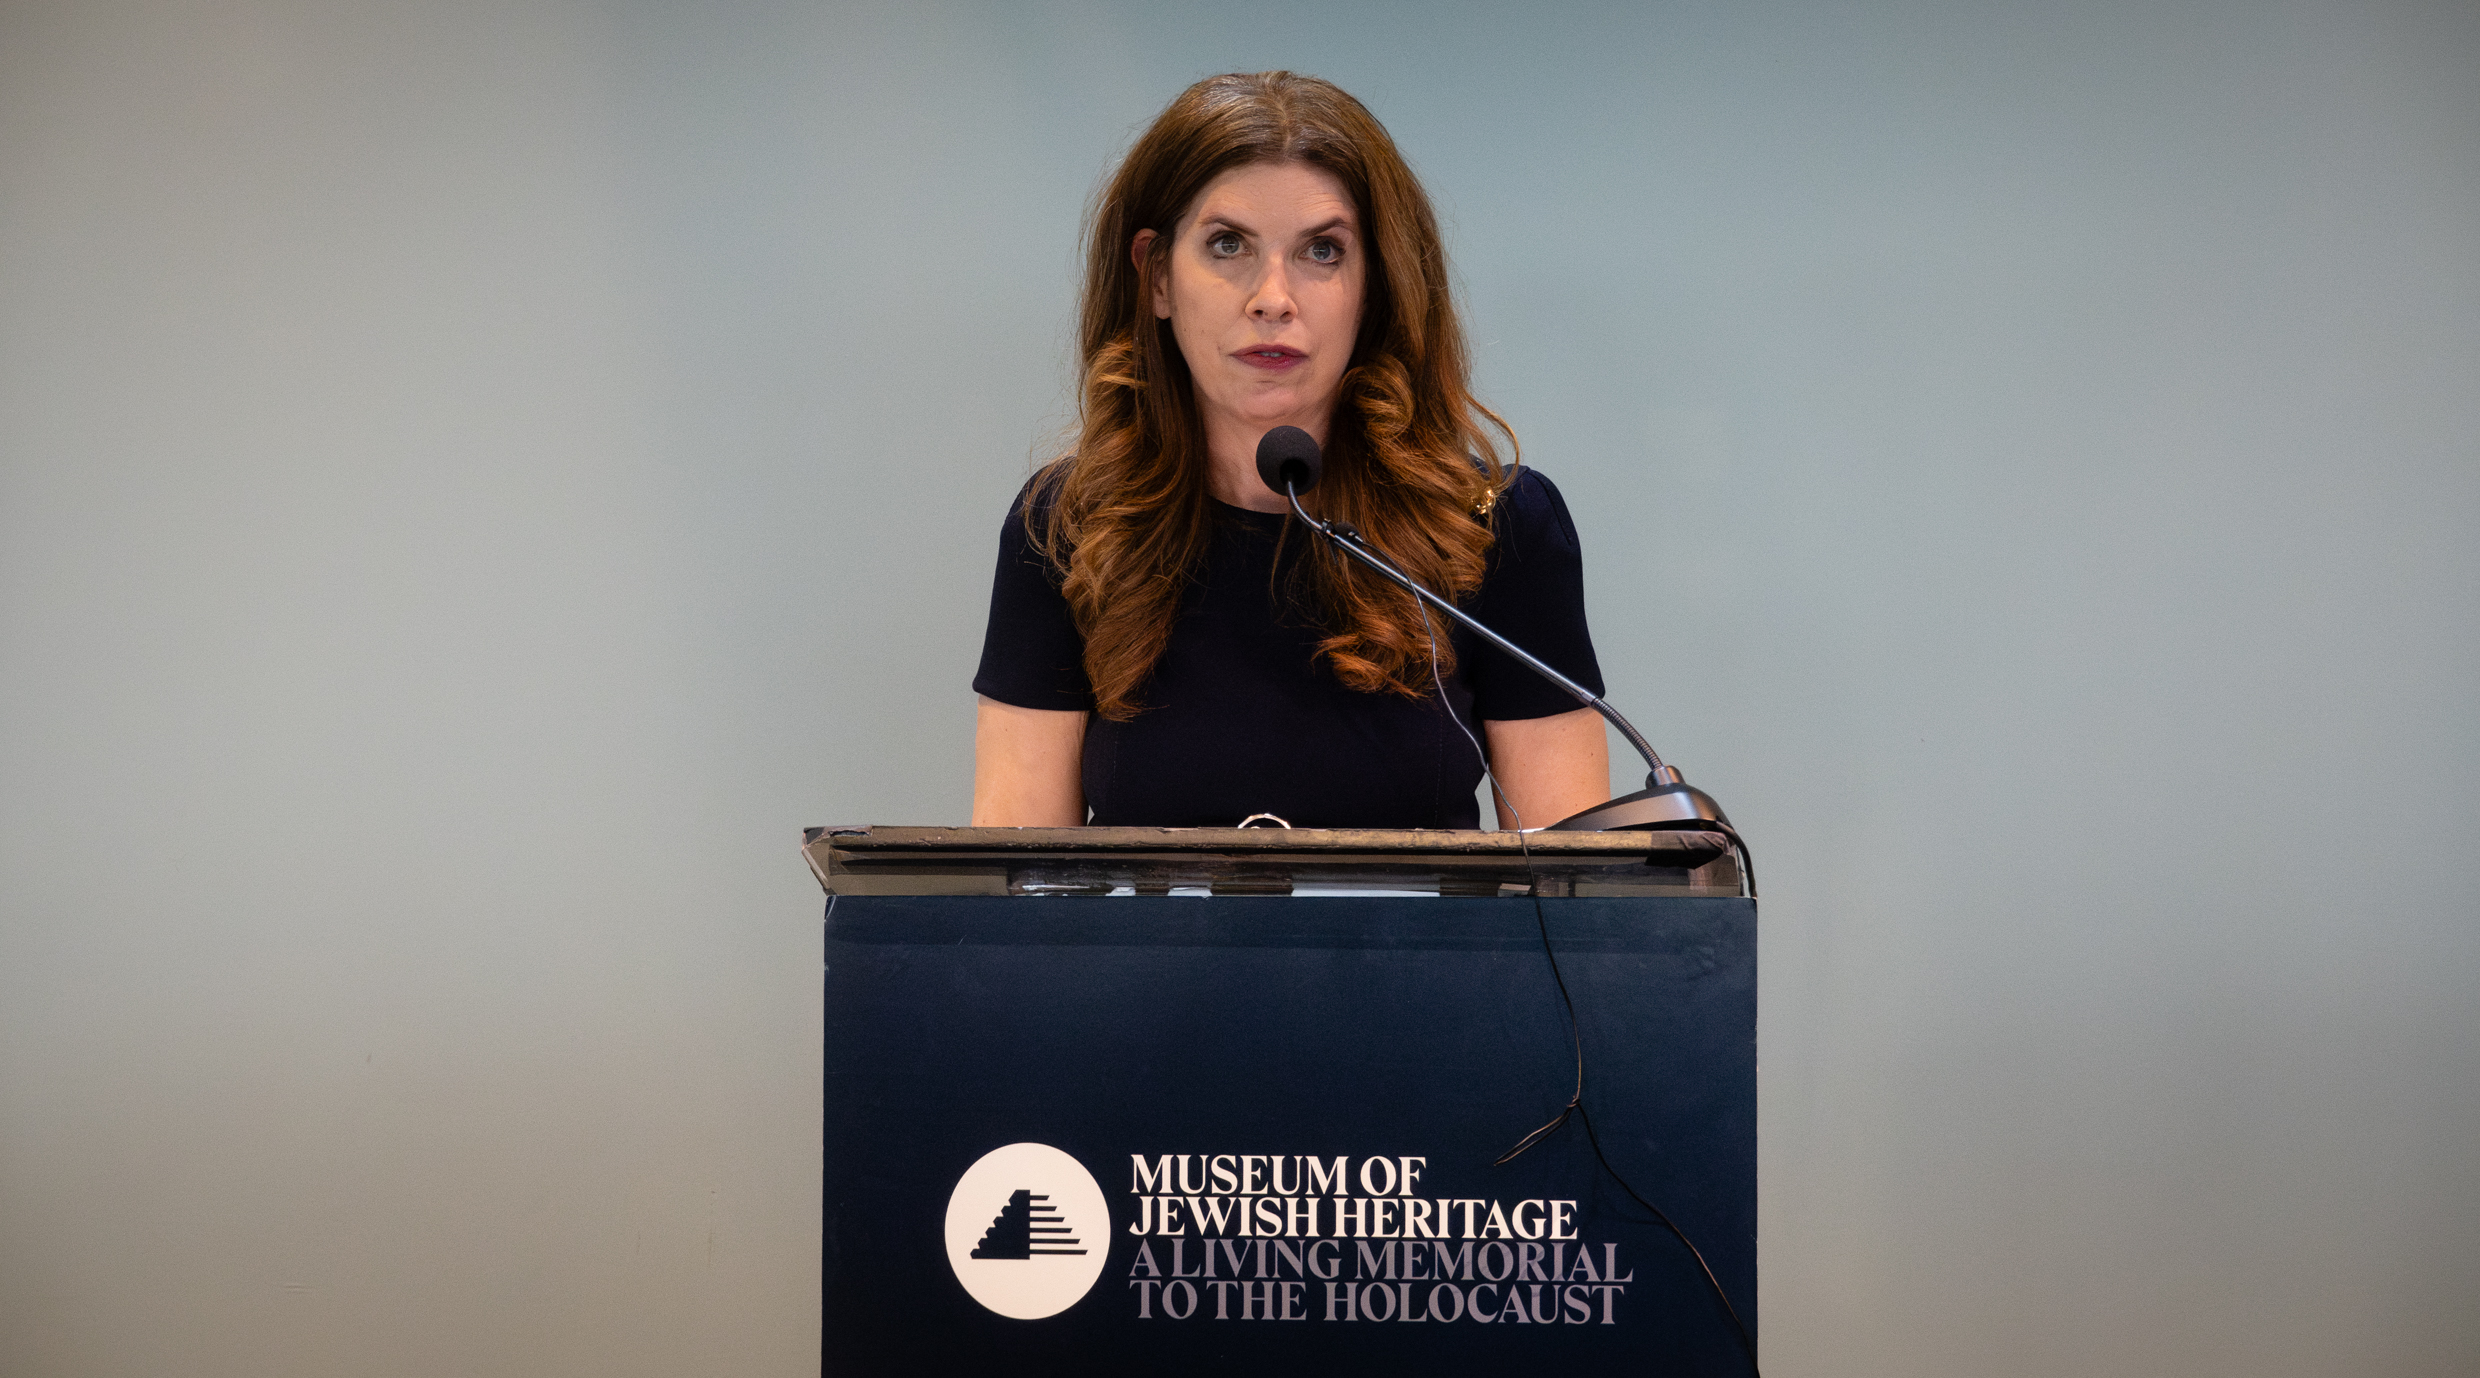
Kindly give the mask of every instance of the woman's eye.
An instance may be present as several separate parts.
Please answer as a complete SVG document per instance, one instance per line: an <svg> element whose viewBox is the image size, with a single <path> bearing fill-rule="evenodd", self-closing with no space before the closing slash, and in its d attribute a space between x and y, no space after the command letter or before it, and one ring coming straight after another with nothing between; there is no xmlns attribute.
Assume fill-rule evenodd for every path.
<svg viewBox="0 0 2480 1378"><path fill-rule="evenodd" d="M1340 261L1342 254L1341 246L1330 240L1320 240L1312 243L1308 248L1307 253L1311 260L1320 264L1332 264Z"/></svg>
<svg viewBox="0 0 2480 1378"><path fill-rule="evenodd" d="M1240 236L1231 232L1223 232L1212 237L1208 243L1211 251L1220 256L1235 256L1243 248L1243 242Z"/></svg>

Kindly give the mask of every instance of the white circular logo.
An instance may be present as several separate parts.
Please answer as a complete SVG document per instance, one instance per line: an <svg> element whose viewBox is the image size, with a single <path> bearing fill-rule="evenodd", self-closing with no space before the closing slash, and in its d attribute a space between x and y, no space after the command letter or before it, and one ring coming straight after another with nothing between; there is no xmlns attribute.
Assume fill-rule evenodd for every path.
<svg viewBox="0 0 2480 1378"><path fill-rule="evenodd" d="M1015 1319L1037 1319L1058 1314L1082 1299L1098 1279L1106 1260L1111 1237L1109 1207L1097 1182L1077 1159L1049 1145L1027 1142L1003 1146L983 1156L965 1172L952 1193L945 1219L945 1239L951 1267L969 1295L989 1310Z"/></svg>

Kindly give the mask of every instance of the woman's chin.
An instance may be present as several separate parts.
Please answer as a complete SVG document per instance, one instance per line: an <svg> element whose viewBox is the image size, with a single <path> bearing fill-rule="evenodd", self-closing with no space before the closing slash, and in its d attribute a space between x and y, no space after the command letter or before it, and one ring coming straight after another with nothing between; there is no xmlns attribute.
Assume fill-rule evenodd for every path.
<svg viewBox="0 0 2480 1378"><path fill-rule="evenodd" d="M1233 400L1224 410L1238 422L1262 429L1288 424L1307 426L1313 421L1321 427L1332 412L1340 396L1339 389L1329 389L1321 396L1319 390L1296 386L1254 389Z"/></svg>

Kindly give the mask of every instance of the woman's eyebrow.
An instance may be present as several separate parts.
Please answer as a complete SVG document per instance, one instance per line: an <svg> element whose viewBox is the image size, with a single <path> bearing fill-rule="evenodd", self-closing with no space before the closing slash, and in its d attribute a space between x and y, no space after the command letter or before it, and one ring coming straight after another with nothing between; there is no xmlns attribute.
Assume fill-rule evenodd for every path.
<svg viewBox="0 0 2480 1378"><path fill-rule="evenodd" d="M1257 238L1259 233L1229 216L1216 213L1207 213L1199 217L1198 225L1200 229L1218 228ZM1355 231L1350 216L1338 215L1302 231L1301 237L1306 238L1330 233L1336 230Z"/></svg>

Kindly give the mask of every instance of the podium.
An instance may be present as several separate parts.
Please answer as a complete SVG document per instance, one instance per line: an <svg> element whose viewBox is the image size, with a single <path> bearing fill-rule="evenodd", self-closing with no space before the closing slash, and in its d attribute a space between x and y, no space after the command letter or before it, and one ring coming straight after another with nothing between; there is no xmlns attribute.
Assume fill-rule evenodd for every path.
<svg viewBox="0 0 2480 1378"><path fill-rule="evenodd" d="M1574 1007L1584 1055L1584 1102L1610 1164L1693 1239L1753 1334L1756 1311L1755 905L1721 836L1694 832L1534 834L1479 831L870 827L810 829L804 852L826 891L822 1370L827 1374L1611 1373L1744 1374L1749 1360L1694 1256L1602 1171L1576 1120L1502 1167L1492 1161L1568 1103L1577 1074L1565 1007L1543 945L1545 928Z"/></svg>

